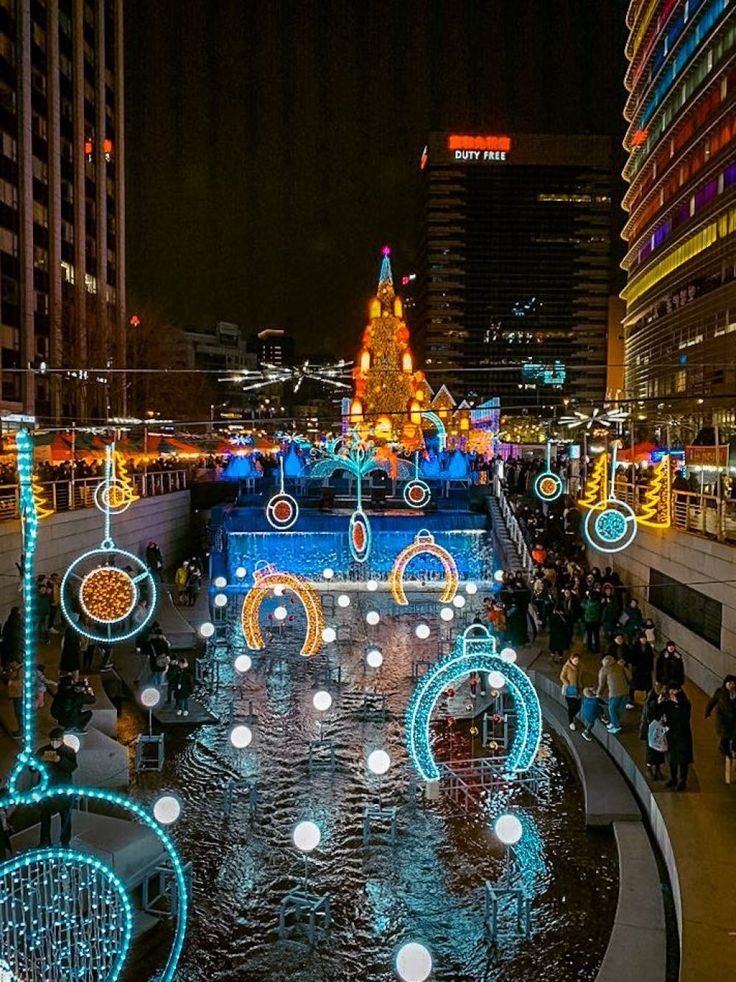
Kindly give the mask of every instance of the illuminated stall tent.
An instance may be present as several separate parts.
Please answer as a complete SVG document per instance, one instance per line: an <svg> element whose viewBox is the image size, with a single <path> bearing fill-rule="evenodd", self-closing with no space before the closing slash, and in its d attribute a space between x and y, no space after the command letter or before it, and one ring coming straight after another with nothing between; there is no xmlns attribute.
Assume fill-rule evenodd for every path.
<svg viewBox="0 0 736 982"><path fill-rule="evenodd" d="M246 644L252 650L263 650L265 645L259 621L260 606L276 586L293 592L301 602L305 612L307 624L306 634L300 653L304 656L312 656L319 653L324 627L323 615L319 595L306 580L296 574L279 571L271 564L264 563L255 567L253 584L244 599L241 616L242 629Z"/></svg>

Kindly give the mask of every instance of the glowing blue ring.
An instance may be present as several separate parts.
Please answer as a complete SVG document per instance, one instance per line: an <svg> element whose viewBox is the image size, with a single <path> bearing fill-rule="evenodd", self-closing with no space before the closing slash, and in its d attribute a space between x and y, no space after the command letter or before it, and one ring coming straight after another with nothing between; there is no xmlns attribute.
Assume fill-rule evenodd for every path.
<svg viewBox="0 0 736 982"><path fill-rule="evenodd" d="M153 617L157 603L157 593L156 582L150 571L135 554L114 545L107 549L101 547L90 550L80 555L67 569L62 580L60 590L60 601L62 612L66 620L77 633L94 641L107 644L125 641L137 635L150 621ZM134 565L138 567L140 571L133 579L134 586L139 590L136 580L144 579L150 593L150 601L144 618L130 630L117 634L111 631L107 633L98 633L87 629L77 622L73 613L69 608L66 597L67 590L72 593L71 576L79 576L75 571L80 564L94 557L103 557L109 559L111 553L128 560ZM100 566L116 569L125 572L121 567L103 562Z"/></svg>
<svg viewBox="0 0 736 982"><path fill-rule="evenodd" d="M595 508L588 511L583 522L583 536L590 547L596 551L609 554L624 550L635 540L638 530L635 512L627 503L616 498L609 498Z"/></svg>
<svg viewBox="0 0 736 982"><path fill-rule="evenodd" d="M416 478L406 483L404 487L403 494L404 500L408 507L415 509L420 509L425 507L431 499L431 490L427 483L422 480ZM411 494L415 489L419 489L422 497L412 501Z"/></svg>
<svg viewBox="0 0 736 982"><path fill-rule="evenodd" d="M449 656L436 663L420 680L408 705L406 715L406 739L408 752L420 776L428 782L440 779L440 771L435 761L431 746L431 717L436 704L446 689L460 681L470 673L498 671L503 675L516 707L516 724L513 741L505 764L507 776L512 777L518 772L528 770L536 759L542 734L542 715L538 696L528 676L516 664L504 662L496 653L496 640L483 625L471 625L458 639L456 650Z"/></svg>
<svg viewBox="0 0 736 982"><path fill-rule="evenodd" d="M0 865L0 880L34 864L45 862L63 862L76 865L82 864L91 868L102 875L115 890L122 907L123 919L123 934L121 951L116 952L111 970L105 976L105 982L115 982L120 976L131 945L133 922L133 910L124 884L114 871L95 856L67 848L57 848L47 847L23 853ZM21 936L26 932L20 932Z"/></svg>
<svg viewBox="0 0 736 982"><path fill-rule="evenodd" d="M357 562L362 563L366 562L370 554L372 541L372 533L370 523L366 514L359 507L351 516L348 531L348 539L350 552L353 558ZM358 526L362 527L363 533L363 545L359 548L355 542L355 528Z"/></svg>
<svg viewBox="0 0 736 982"><path fill-rule="evenodd" d="M537 498L544 502L552 502L560 497L564 489L562 480L559 476L550 471L544 471L535 478L533 485L533 492ZM555 487L554 493L545 493L541 486L543 481L550 481L554 481Z"/></svg>
<svg viewBox="0 0 736 982"><path fill-rule="evenodd" d="M172 982L183 947L188 915L188 890L185 872L173 842L152 815L140 805L115 792L99 789L71 786L54 786L41 793L37 789L0 799L0 807L11 807L17 805L37 805L43 800L66 797L76 797L108 802L132 813L158 836L168 854L177 882L177 921L174 941L163 971L155 976L156 982Z"/></svg>
<svg viewBox="0 0 736 982"><path fill-rule="evenodd" d="M275 530L282 531L288 530L297 522L299 515L299 507L297 502L291 495L281 492L271 497L267 503L265 512L267 521ZM288 518L284 520L279 520L275 514L275 510L281 502L288 505L290 509L290 514Z"/></svg>

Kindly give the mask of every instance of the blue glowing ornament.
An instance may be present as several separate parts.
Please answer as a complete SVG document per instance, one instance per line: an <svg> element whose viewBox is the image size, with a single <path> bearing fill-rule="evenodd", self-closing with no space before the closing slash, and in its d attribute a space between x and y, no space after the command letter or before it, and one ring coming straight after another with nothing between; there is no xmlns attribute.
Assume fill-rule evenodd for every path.
<svg viewBox="0 0 736 982"><path fill-rule="evenodd" d="M533 485L533 492L541 501L549 503L560 497L564 489L563 483L561 478L551 470L551 449L552 443L548 440L546 448L546 463L545 470L540 473L535 479Z"/></svg>
<svg viewBox="0 0 736 982"><path fill-rule="evenodd" d="M269 499L266 508L266 518L270 525L278 531L284 531L290 529L297 521L299 514L298 502L290 495L285 492L284 485L284 464L283 455L279 455L280 479L280 490Z"/></svg>
<svg viewBox="0 0 736 982"><path fill-rule="evenodd" d="M115 477L115 456L113 447L106 447L105 477L95 491L95 503L104 515L104 537L100 547L84 552L67 569L61 583L61 608L66 621L80 634L96 642L110 644L128 640L140 632L153 617L157 600L156 582L147 566L134 554L115 545L111 532L111 516L129 507L130 501L120 490L121 482ZM79 610L85 617L84 624L76 614Z"/></svg>
<svg viewBox="0 0 736 982"><path fill-rule="evenodd" d="M610 495L591 507L586 514L582 528L584 538L591 548L599 552L610 554L624 550L634 541L638 530L636 514L629 504L615 496L615 482L618 444L614 443L612 450L612 457L610 479Z"/></svg>
<svg viewBox="0 0 736 982"><path fill-rule="evenodd" d="M13 972L20 978L60 978L77 979L103 979L114 982L120 977L131 942L133 911L124 884L109 866L96 857L72 849L45 847L27 852L0 864L0 953ZM188 883L186 872L168 835L145 809L115 792L71 785L50 785L47 767L34 753L36 737L36 631L34 557L37 545L38 515L32 480L33 442L26 430L20 430L17 437L19 493L23 549L22 572L24 643L22 706L22 743L8 782L8 794L0 800L0 808L27 807L37 809L42 802L67 798L101 802L126 810L148 827L161 840L173 872L176 925L174 940L163 970L156 975L157 982L172 981L184 943L188 905ZM36 783L29 790L29 771Z"/></svg>
<svg viewBox="0 0 736 982"><path fill-rule="evenodd" d="M472 624L458 639L455 652L439 661L421 678L408 705L406 715L406 739L408 753L420 776L427 781L439 781L440 771L433 756L430 726L434 707L447 689L454 687L472 672L498 672L502 674L515 705L516 721L513 739L505 765L507 776L511 778L518 772L528 770L536 759L542 733L542 716L538 696L526 673L514 664L503 661L496 653L496 640L483 625Z"/></svg>
<svg viewBox="0 0 736 982"><path fill-rule="evenodd" d="M424 508L431 500L431 490L427 483L419 478L419 455L417 451L415 454L415 466L414 477L405 486L403 492L403 497L405 502L410 508L417 509Z"/></svg>

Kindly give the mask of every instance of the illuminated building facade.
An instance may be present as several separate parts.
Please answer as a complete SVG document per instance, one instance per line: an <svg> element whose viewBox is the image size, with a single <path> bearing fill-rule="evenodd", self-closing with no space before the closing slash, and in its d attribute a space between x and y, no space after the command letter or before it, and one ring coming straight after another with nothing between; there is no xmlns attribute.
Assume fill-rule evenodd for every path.
<svg viewBox="0 0 736 982"><path fill-rule="evenodd" d="M474 392L479 400L499 395L504 407L544 405L545 396L567 393L584 403L600 401L605 389L607 308L610 290L611 148L608 137L535 135L484 136L433 132L421 160L421 178L424 184L417 312L427 377L433 387L446 382L460 397ZM528 377L522 376L522 364L532 362L539 368Z"/></svg>
<svg viewBox="0 0 736 982"><path fill-rule="evenodd" d="M123 131L123 0L48 0L44 3L2 0L0 11L0 407L49 417L96 418L123 411L124 375L83 371L91 366L100 369L125 367L125 291ZM74 369L66 376L43 373L43 367ZM18 373L30 366L38 371Z"/></svg>
<svg viewBox="0 0 736 982"><path fill-rule="evenodd" d="M704 399L702 409L718 421L732 424L736 373L736 61L736 8L726 0L632 0L626 17L630 32L626 52L629 63L625 81L629 94L624 114L629 123L625 145L630 154L623 174L629 184L623 204L629 215L623 232L628 248L623 264L627 274L625 332L626 395L654 400L676 398L678 409L686 409Z"/></svg>

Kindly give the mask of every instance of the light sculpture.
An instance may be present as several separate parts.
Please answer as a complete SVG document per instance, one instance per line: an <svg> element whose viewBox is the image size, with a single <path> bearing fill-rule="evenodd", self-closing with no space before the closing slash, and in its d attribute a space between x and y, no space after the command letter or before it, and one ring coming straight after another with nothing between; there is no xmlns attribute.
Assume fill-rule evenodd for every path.
<svg viewBox="0 0 736 982"><path fill-rule="evenodd" d="M423 508L431 501L431 490L427 483L420 478L419 473L419 452L414 452L415 464L414 477L405 486L403 492L403 497L405 502L410 508L417 509Z"/></svg>
<svg viewBox="0 0 736 982"><path fill-rule="evenodd" d="M637 524L650 528L669 528L672 523L672 484L671 477L672 473L670 455L663 455L656 467L646 492L641 513L636 517Z"/></svg>
<svg viewBox="0 0 736 982"><path fill-rule="evenodd" d="M279 454L279 461L280 483L279 491L272 496L267 503L265 512L267 520L272 527L279 531L284 531L289 529L298 521L299 509L297 501L292 496L285 492L284 485L284 468L283 455Z"/></svg>
<svg viewBox="0 0 736 982"><path fill-rule="evenodd" d="M439 600L444 603L451 603L455 597L458 586L458 573L456 564L450 553L445 549L437 544L431 533L425 529L421 529L417 534L414 541L397 555L388 578L388 584L394 600L398 605L407 606L408 602L404 588L404 576L406 568L413 559L422 554L432 555L441 561L445 574L445 586Z"/></svg>
<svg viewBox="0 0 736 982"><path fill-rule="evenodd" d="M441 453L445 450L447 441L446 436L446 428L440 416L436 413L432 411L423 411L421 415L423 419L426 419L434 425L437 432L438 452Z"/></svg>
<svg viewBox="0 0 736 982"><path fill-rule="evenodd" d="M57 978L61 965L70 978L98 978L113 982L120 978L131 942L133 914L126 888L115 872L98 858L72 848L35 848L0 864L0 953L17 978ZM37 714L35 699L36 665L35 556L39 518L32 476L33 446L31 436L23 429L17 436L22 543L23 639L22 741L0 808L26 807L36 810L43 801L64 800L104 803L128 812L151 830L162 844L175 877L171 903L176 914L176 929L164 968L156 974L157 982L172 982L184 942L188 909L188 880L172 841L150 812L116 792L75 785L51 785L46 764L35 755ZM35 783L27 789L27 771L34 771Z"/></svg>
<svg viewBox="0 0 736 982"><path fill-rule="evenodd" d="M97 643L110 644L131 639L150 622L156 608L157 592L155 579L144 563L134 554L115 545L112 535L112 516L126 510L135 498L125 481L115 475L120 455L115 452L113 445L106 446L105 477L95 490L95 503L104 515L104 536L100 546L82 553L67 569L61 582L60 603L65 619L78 633ZM82 624L76 614L78 608L86 617Z"/></svg>
<svg viewBox="0 0 736 982"><path fill-rule="evenodd" d="M420 680L408 705L406 715L406 737L408 753L420 776L427 781L439 780L440 772L433 755L430 729L431 717L436 704L448 688L454 687L472 672L501 672L514 702L516 713L516 723L513 739L504 765L508 777L529 769L536 758L542 733L542 720L539 699L529 677L517 666L504 661L497 655L495 638L484 626L473 624L459 638L454 652L436 663Z"/></svg>
<svg viewBox="0 0 736 982"><path fill-rule="evenodd" d="M589 494L581 503L588 509L584 519L582 529L585 540L594 550L609 554L623 550L633 542L637 532L637 519L633 508L627 503L616 497L615 480L617 461L617 443L613 444L611 456L610 484L607 495L605 489L605 480L594 472L603 493L598 503L588 504Z"/></svg>
<svg viewBox="0 0 736 982"><path fill-rule="evenodd" d="M241 622L243 633L247 646L252 650L264 650L265 644L259 622L260 607L276 584L293 592L301 602L305 612L307 624L306 636L301 651L302 656L313 656L319 652L324 628L323 617L319 595L306 580L296 574L281 572L274 565L261 562L257 564L253 574L253 583L244 600L241 616Z"/></svg>
<svg viewBox="0 0 736 982"><path fill-rule="evenodd" d="M552 441L547 440L546 448L545 469L535 479L533 485L533 491L537 498L544 502L549 503L559 498L563 492L564 488L563 482L559 475L555 473L551 470L551 453Z"/></svg>

